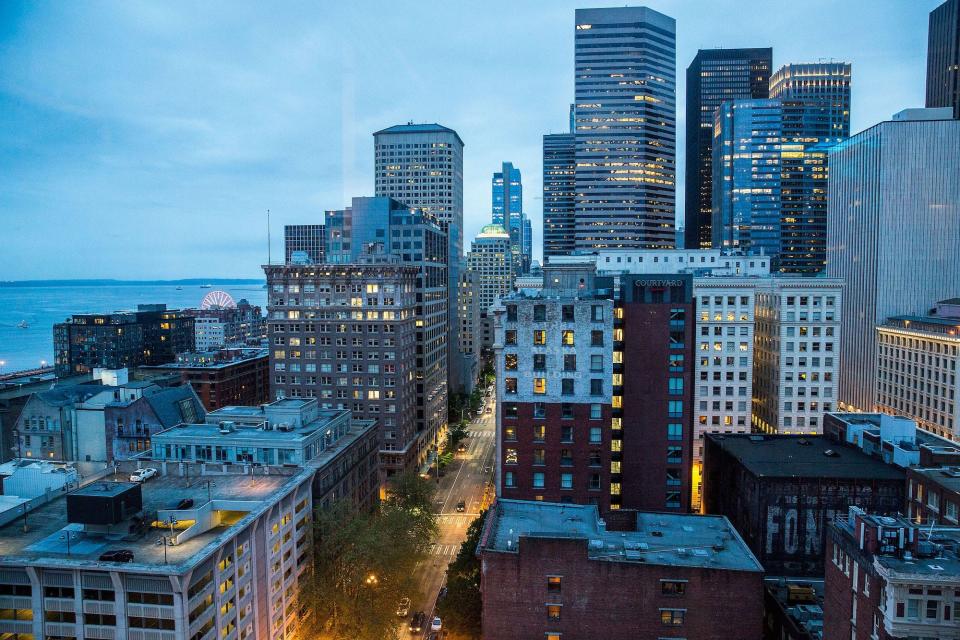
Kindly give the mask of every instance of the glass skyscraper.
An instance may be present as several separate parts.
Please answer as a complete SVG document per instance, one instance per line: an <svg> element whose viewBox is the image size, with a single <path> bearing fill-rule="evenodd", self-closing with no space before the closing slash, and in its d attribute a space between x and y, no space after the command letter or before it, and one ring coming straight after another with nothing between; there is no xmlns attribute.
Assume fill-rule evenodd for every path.
<svg viewBox="0 0 960 640"><path fill-rule="evenodd" d="M493 173L492 184L492 224L501 225L509 233L511 240L511 254L514 273L518 275L529 271L531 254L525 250L529 242L526 236L529 228L522 206L522 179L520 170L508 162L503 162L501 171Z"/></svg>
<svg viewBox="0 0 960 640"><path fill-rule="evenodd" d="M672 248L675 243L675 196L676 164L675 79L676 67L675 20L644 6L606 9L577 9L575 17L575 130L576 159L575 180L575 248L591 252L603 248Z"/></svg>
<svg viewBox="0 0 960 640"><path fill-rule="evenodd" d="M692 249L710 248L712 244L711 222L712 217L712 147L715 111L723 101L742 99L766 99L769 95L769 84L772 62L772 48L745 48L741 49L714 49L700 50L687 69L686 108L685 205L684 247Z"/></svg>
<svg viewBox="0 0 960 640"><path fill-rule="evenodd" d="M575 247L574 239L575 149L574 134L548 134L543 136L543 256L546 261L552 256L570 255Z"/></svg>
<svg viewBox="0 0 960 640"><path fill-rule="evenodd" d="M952 107L954 118L960 119L960 0L947 0L929 14L926 90L926 104L927 108L942 107Z"/></svg>
<svg viewBox="0 0 960 640"><path fill-rule="evenodd" d="M712 148L712 234L711 243L715 248L734 249L753 254L777 255L780 246L781 146L783 115L780 101L768 100L739 100L722 103L715 113Z"/></svg>

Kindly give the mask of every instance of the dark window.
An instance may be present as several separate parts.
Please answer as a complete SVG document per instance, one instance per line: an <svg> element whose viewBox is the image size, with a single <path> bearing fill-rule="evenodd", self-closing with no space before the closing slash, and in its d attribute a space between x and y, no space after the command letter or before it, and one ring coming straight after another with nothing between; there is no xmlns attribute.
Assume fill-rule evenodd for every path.
<svg viewBox="0 0 960 640"><path fill-rule="evenodd" d="M534 403L533 412L533 417L537 418L541 418L545 417L545 404L538 402Z"/></svg>
<svg viewBox="0 0 960 640"><path fill-rule="evenodd" d="M604 317L602 305L592 305L591 310L591 320L596 322L603 321Z"/></svg>
<svg viewBox="0 0 960 640"><path fill-rule="evenodd" d="M677 596L684 595L686 590L687 580L661 580L661 591L662 595Z"/></svg>
<svg viewBox="0 0 960 640"><path fill-rule="evenodd" d="M599 490L601 487L601 478L600 474L595 473L590 475L590 480L589 489L594 490Z"/></svg>
<svg viewBox="0 0 960 640"><path fill-rule="evenodd" d="M570 378L563 378L561 382L561 391L562 395L574 395L574 379Z"/></svg>
<svg viewBox="0 0 960 640"><path fill-rule="evenodd" d="M573 419L574 415L573 409L573 405L569 403L562 403L561 408L561 419Z"/></svg>
<svg viewBox="0 0 960 640"><path fill-rule="evenodd" d="M573 455L571 449L561 449L560 456L560 462L561 466L573 466Z"/></svg>
<svg viewBox="0 0 960 640"><path fill-rule="evenodd" d="M504 378L504 393L509 394L516 394L517 392L518 381L517 378Z"/></svg>
<svg viewBox="0 0 960 640"><path fill-rule="evenodd" d="M604 342L603 335L604 337L604 332L599 330L592 330L591 333L591 346L603 346Z"/></svg>
<svg viewBox="0 0 960 640"><path fill-rule="evenodd" d="M573 426L569 425L565 425L561 427L561 442L573 442Z"/></svg>
<svg viewBox="0 0 960 640"><path fill-rule="evenodd" d="M590 384L591 396L599 396L603 395L603 379L591 379Z"/></svg>
<svg viewBox="0 0 960 640"><path fill-rule="evenodd" d="M682 447L678 446L667 446L667 464L678 464L682 463Z"/></svg>
<svg viewBox="0 0 960 640"><path fill-rule="evenodd" d="M518 408L516 403L503 403L503 416L506 418L518 418Z"/></svg>
<svg viewBox="0 0 960 640"><path fill-rule="evenodd" d="M517 330L505 330L505 345L517 345Z"/></svg>
<svg viewBox="0 0 960 640"><path fill-rule="evenodd" d="M589 462L590 466L598 467L601 466L601 455L599 451L594 450L589 453Z"/></svg>
<svg viewBox="0 0 960 640"><path fill-rule="evenodd" d="M536 322L544 322L546 319L546 305L534 305L533 310L533 320Z"/></svg>
<svg viewBox="0 0 960 640"><path fill-rule="evenodd" d="M567 322L574 322L574 305L563 305L561 309L562 311L562 321Z"/></svg>
<svg viewBox="0 0 960 640"><path fill-rule="evenodd" d="M512 304L506 305L507 317L507 321L513 322L517 321L517 306Z"/></svg>
<svg viewBox="0 0 960 640"><path fill-rule="evenodd" d="M564 371L576 371L577 367L576 362L576 354L568 354L563 356L564 360Z"/></svg>
<svg viewBox="0 0 960 640"><path fill-rule="evenodd" d="M537 371L546 371L546 354L533 354L533 369Z"/></svg>

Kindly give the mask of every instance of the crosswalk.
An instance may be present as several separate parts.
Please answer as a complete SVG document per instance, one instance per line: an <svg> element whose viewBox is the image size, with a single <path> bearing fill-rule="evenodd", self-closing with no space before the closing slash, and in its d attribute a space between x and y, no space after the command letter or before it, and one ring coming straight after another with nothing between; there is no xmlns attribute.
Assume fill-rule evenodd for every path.
<svg viewBox="0 0 960 640"><path fill-rule="evenodd" d="M468 431L468 437L473 438L493 438L494 432L490 430L485 430L483 431Z"/></svg>
<svg viewBox="0 0 960 640"><path fill-rule="evenodd" d="M461 544L439 544L435 543L431 545L430 554L450 558L456 557L460 549Z"/></svg>

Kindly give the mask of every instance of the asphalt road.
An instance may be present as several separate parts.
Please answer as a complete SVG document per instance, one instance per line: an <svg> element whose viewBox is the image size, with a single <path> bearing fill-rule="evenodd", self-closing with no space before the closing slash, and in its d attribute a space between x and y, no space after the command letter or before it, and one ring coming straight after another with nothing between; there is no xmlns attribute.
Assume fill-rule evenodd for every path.
<svg viewBox="0 0 960 640"><path fill-rule="evenodd" d="M457 556L470 524L487 504L483 501L493 499L492 470L494 451L495 414L494 401L491 397L485 402L494 412L482 414L468 425L468 436L465 442L468 451L456 455L455 459L445 468L445 476L440 479L435 499L435 503L439 532L426 561L420 561L415 571L415 579L418 586L418 595L412 598L411 615L418 610L426 611L428 619L427 627L432 616L438 593L444 582L447 565ZM456 504L463 499L466 507L463 513L456 512ZM404 622L404 634L415 637L406 630L409 622L409 616Z"/></svg>

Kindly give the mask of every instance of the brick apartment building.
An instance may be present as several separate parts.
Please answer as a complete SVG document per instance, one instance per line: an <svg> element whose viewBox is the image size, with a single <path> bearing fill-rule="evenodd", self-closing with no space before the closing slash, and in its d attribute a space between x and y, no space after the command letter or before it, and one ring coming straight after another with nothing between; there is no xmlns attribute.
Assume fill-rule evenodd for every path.
<svg viewBox="0 0 960 640"><path fill-rule="evenodd" d="M546 640L619 640L683 638L702 640L756 640L762 637L763 601L762 566L724 517L638 512L624 509L612 513L605 524L595 506L498 499L487 516L478 550L481 562L482 626L485 640L541 639Z"/></svg>
<svg viewBox="0 0 960 640"><path fill-rule="evenodd" d="M599 505L603 512L610 508L611 397L613 301L596 298L591 290L577 296L576 292L553 289L544 292L513 294L494 310L496 339L494 343L500 413L497 446L501 455L496 475L497 494L507 498Z"/></svg>
<svg viewBox="0 0 960 640"><path fill-rule="evenodd" d="M222 407L234 405L258 405L270 401L269 350L256 348L235 348L198 353L192 352L178 355L176 361L155 367L140 367L139 372L147 374L176 373L193 387L207 411L213 411Z"/></svg>
<svg viewBox="0 0 960 640"><path fill-rule="evenodd" d="M704 504L707 513L727 516L759 559L769 574L781 576L818 576L823 574L824 542L827 527L835 517L845 515L849 506L856 505L877 513L896 514L904 508L905 478L903 470L868 455L860 450L822 436L739 434L707 434L705 441L704 482Z"/></svg>
<svg viewBox="0 0 960 640"><path fill-rule="evenodd" d="M823 640L865 640L918 639L957 640L960 636L960 622L956 617L960 599L960 530L954 528L938 530L913 524L905 518L873 515L851 506L848 518L835 520L827 537L823 632Z"/></svg>

